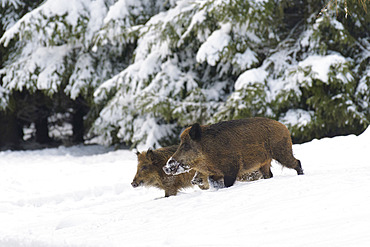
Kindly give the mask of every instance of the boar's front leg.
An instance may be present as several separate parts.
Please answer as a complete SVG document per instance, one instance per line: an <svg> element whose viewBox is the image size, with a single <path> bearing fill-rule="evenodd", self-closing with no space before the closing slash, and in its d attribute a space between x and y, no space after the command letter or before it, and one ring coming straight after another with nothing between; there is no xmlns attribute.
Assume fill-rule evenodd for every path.
<svg viewBox="0 0 370 247"><path fill-rule="evenodd" d="M192 180L191 181L192 184L194 185L198 185L200 189L205 190L209 189L209 185L207 179L207 177L201 173L197 171L194 176Z"/></svg>
<svg viewBox="0 0 370 247"><path fill-rule="evenodd" d="M214 188L218 189L223 188L225 187L224 182L224 181L223 177L219 176L210 176L208 177L209 185L212 186Z"/></svg>
<svg viewBox="0 0 370 247"><path fill-rule="evenodd" d="M236 179L236 175L230 175L232 176L226 175L224 177L224 184L226 188L229 187L230 187L235 183Z"/></svg>
<svg viewBox="0 0 370 247"><path fill-rule="evenodd" d="M271 171L271 159L270 159L266 161L265 162L260 168L261 169L259 169L262 174L264 179L268 179L273 177L273 175Z"/></svg>
<svg viewBox="0 0 370 247"><path fill-rule="evenodd" d="M175 189L165 189L165 197L174 196L177 194L177 190Z"/></svg>
<svg viewBox="0 0 370 247"><path fill-rule="evenodd" d="M191 184L196 185L202 185L203 183L203 178L201 176L202 174L197 171L196 171L194 176L191 181Z"/></svg>
<svg viewBox="0 0 370 247"><path fill-rule="evenodd" d="M230 169L228 171L224 173L224 183L225 187L230 187L235 183L239 169L239 167L236 163L235 167L234 165L230 167Z"/></svg>

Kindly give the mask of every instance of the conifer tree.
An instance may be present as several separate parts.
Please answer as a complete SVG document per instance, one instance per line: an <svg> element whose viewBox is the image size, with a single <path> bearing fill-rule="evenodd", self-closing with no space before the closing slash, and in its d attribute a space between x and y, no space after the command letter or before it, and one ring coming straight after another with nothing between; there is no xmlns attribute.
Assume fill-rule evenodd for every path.
<svg viewBox="0 0 370 247"><path fill-rule="evenodd" d="M295 142L302 142L321 137L352 133L359 133L369 125L370 79L369 30L370 16L367 12L369 1L337 1L337 6L323 11L326 1L260 0L208 0L202 1L180 0L129 0L91 1L73 0L67 6L60 0L48 0L24 16L7 29L0 41L5 46L15 46L1 68L2 80L0 91L2 108L9 108L11 94L25 90L32 95L36 92L41 92L52 100L71 103L59 105L60 110L72 114L76 112L81 101L85 106L82 115L92 141L108 145L123 143L133 146L157 147L177 142L179 134L184 127L193 123L210 124L218 121L256 116L265 116L281 121L290 128Z"/></svg>
<svg viewBox="0 0 370 247"><path fill-rule="evenodd" d="M2 80L3 76L0 74L0 149L5 148L17 148L23 140L23 130L22 121L17 117L17 113L15 109L15 105L8 106L9 101L15 102L17 95L15 95L4 85ZM37 0L33 1L3 0L0 3L0 38L4 33L4 32L18 21L22 16L36 7L41 1ZM0 45L0 70L5 66L7 62L13 56L13 53L16 49L18 44L13 40L6 48L1 42Z"/></svg>
<svg viewBox="0 0 370 247"><path fill-rule="evenodd" d="M320 11L323 5L323 1L243 1L231 0L229 1L206 1L200 2L178 1L176 6L151 18L146 24L135 30L138 37L138 47L134 50L135 59L133 63L119 74L102 85L96 92L96 100L101 100L106 91L114 91L113 96L103 109L92 130L96 132L102 129L111 130L103 132L114 136L104 136L104 140L109 142L116 140L137 143L146 141L148 145L161 145L157 142L166 137L178 135L179 128L195 122L208 123L231 119L255 116L267 116L283 122L290 127L295 141L300 142L324 136L360 132L369 124L369 114L365 108L369 82L367 62L369 58L367 52L369 32L366 28L370 19L365 13L363 7L357 1L351 4L351 16L345 19L345 10L341 7L339 15L332 11L320 16Z"/></svg>
<svg viewBox="0 0 370 247"><path fill-rule="evenodd" d="M82 141L83 129L82 121L91 101L94 89L103 81L109 78L123 67L120 59L120 54L110 47L102 46L92 52L95 41L95 33L100 29L110 6L115 1L71 1L67 4L59 0L49 0L41 4L35 3L37 7L28 12L12 25L8 26L6 31L0 41L11 53L0 72L2 76L1 90L2 98L1 105L2 109L11 109L12 102L19 105L18 99L11 100L10 96L17 92L25 92L37 100L31 100L42 105L35 107L34 115L40 113L39 109L47 109L46 114L42 114L35 119L46 118L43 122L43 132L48 131L48 126L54 115L61 112L64 116L64 121L73 124L73 140ZM44 102L39 102L39 93L45 95ZM22 8L25 3L18 1L14 1ZM26 119L26 123L34 123L34 119ZM48 134L43 133L46 138L40 139L47 141ZM36 135L41 132L37 130L38 123L36 123ZM15 43L14 48L11 43ZM76 128L79 125L81 129Z"/></svg>

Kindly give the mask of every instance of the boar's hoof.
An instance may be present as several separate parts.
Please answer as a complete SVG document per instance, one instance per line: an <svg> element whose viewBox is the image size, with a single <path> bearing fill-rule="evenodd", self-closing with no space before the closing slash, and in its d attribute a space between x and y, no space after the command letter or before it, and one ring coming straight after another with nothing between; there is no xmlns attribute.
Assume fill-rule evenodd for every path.
<svg viewBox="0 0 370 247"><path fill-rule="evenodd" d="M298 169L300 170L297 170L297 174L300 175L304 175L304 173L302 169Z"/></svg>
<svg viewBox="0 0 370 247"><path fill-rule="evenodd" d="M304 174L301 164L300 160L297 160L298 164L298 166L296 168L297 174L300 175L304 175Z"/></svg>
<svg viewBox="0 0 370 247"><path fill-rule="evenodd" d="M179 162L178 162L171 157L167 162L165 166L163 168L164 172L168 175L169 175L173 174L172 175L176 172L179 165Z"/></svg>

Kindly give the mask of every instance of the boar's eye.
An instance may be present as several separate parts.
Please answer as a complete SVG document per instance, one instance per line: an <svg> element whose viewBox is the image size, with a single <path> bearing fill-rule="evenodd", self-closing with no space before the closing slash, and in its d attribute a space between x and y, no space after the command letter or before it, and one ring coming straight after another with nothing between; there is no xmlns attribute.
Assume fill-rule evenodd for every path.
<svg viewBox="0 0 370 247"><path fill-rule="evenodd" d="M189 151L191 148L189 143L184 143L182 148L183 148L184 151Z"/></svg>
<svg viewBox="0 0 370 247"><path fill-rule="evenodd" d="M142 166L140 170L143 171L147 170L149 168L146 166Z"/></svg>

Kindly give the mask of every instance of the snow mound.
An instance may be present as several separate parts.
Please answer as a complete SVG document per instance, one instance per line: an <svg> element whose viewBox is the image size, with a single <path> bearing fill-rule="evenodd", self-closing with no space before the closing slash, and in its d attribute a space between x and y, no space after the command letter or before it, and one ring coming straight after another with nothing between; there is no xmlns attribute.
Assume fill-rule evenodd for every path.
<svg viewBox="0 0 370 247"><path fill-rule="evenodd" d="M176 196L164 198L164 192L154 188L132 188L130 184L136 172L137 161L135 153L125 150L112 151L96 146L81 146L34 151L0 152L0 246L9 247L21 247L130 246L312 246L318 247L337 246L367 246L370 241L370 212L368 208L370 201L370 175L368 151L370 147L370 127L360 136L353 135L315 140L308 143L293 146L294 155L301 160L305 175L297 176L294 170L284 168L274 161L272 169L273 178L251 182L237 182L233 187L217 190L203 191L195 187L182 191Z"/></svg>

